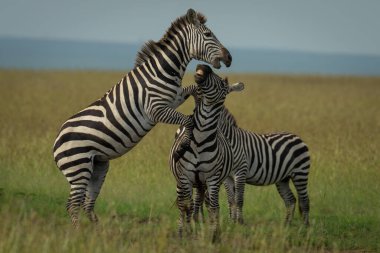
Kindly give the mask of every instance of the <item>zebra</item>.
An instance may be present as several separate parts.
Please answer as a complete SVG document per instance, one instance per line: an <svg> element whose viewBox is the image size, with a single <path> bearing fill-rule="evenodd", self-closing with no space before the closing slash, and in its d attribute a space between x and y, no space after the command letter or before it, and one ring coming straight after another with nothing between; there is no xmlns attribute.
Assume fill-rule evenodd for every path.
<svg viewBox="0 0 380 253"><path fill-rule="evenodd" d="M310 206L307 188L310 163L310 157L307 145L303 142L299 136L287 132L280 133L258 134L239 128L234 117L225 106L221 112L218 124L218 128L228 140L232 148L234 155L234 162L231 175L227 177L224 183L227 195L231 219L236 222L243 223L243 201L245 184L260 186L275 184L278 191L286 206L286 213L285 224L290 225L294 215L296 199L289 186L290 179L292 181L298 194L299 208L301 214L305 225L309 225L309 212ZM198 214L202 206L201 196L197 195L195 201L194 220L198 220ZM199 95L194 92L196 85L191 85L186 87L195 99L196 103L199 103Z"/></svg>
<svg viewBox="0 0 380 253"><path fill-rule="evenodd" d="M190 8L186 14L176 19L158 42L148 41L137 55L134 69L127 74L101 98L68 119L62 126L54 143L53 152L55 162L70 184L70 193L66 207L74 227L78 227L79 211L82 206L90 221L96 223L98 219L94 211L94 206L109 168L109 161L121 156L129 151L159 122L170 124L179 124L191 127L192 123L192 118L173 109L181 103L181 97L186 90L182 89L181 82L188 63L193 59L204 61L219 69L222 61L228 68L231 64L232 58L229 52L219 41L206 25L206 17Z"/></svg>
<svg viewBox="0 0 380 253"><path fill-rule="evenodd" d="M221 78L213 72L209 66L205 65L198 65L196 69L195 80L198 85L197 93L200 99L195 108L193 116L194 120L194 126L188 148L179 152L181 145L187 138L186 126L181 126L178 130L169 155L170 167L177 184L177 205L180 212L178 224L178 233L181 238L183 236L184 220L188 229L194 207L192 196L193 187L197 189L197 195L204 195L205 189L207 188L211 228L213 235L213 241L217 240L220 231L219 224L219 203L218 196L220 187L224 179L230 174L233 162L233 152L227 139L217 128L220 115L226 95L233 91L241 91L245 86L241 83L229 85L227 80Z"/></svg>
<svg viewBox="0 0 380 253"><path fill-rule="evenodd" d="M307 145L302 141L300 137L294 134L284 132L280 133L258 134L242 129L238 127L234 118L227 108L224 108L219 122L218 127L229 140L233 150L235 159L233 169L233 173L225 180L224 184L227 194L230 213L232 220L243 224L243 201L245 184L261 186L275 184L278 192L286 205L286 213L285 224L290 225L294 215L296 199L289 186L290 179L292 181L298 194L299 208L301 214L305 225L309 225L309 212L310 206L307 188L310 163L310 157Z"/></svg>

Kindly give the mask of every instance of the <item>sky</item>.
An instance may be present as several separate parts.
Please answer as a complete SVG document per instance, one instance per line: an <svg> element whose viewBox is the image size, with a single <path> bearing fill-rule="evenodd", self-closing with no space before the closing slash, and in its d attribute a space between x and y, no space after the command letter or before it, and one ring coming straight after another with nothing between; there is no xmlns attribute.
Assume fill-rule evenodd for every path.
<svg viewBox="0 0 380 253"><path fill-rule="evenodd" d="M380 56L380 0L233 0L147 0L110 0L106 1L88 0L0 0L0 37L12 37L73 40L141 43L149 39L158 40L176 17L183 15L188 9L192 8L205 14L208 20L207 25L226 47L245 48L256 48L303 51L309 52L363 54Z"/></svg>

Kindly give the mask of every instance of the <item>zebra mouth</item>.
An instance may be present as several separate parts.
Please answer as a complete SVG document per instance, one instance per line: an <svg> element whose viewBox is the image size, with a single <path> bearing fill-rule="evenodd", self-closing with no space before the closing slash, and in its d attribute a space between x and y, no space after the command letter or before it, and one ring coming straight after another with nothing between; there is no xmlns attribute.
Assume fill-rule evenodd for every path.
<svg viewBox="0 0 380 253"><path fill-rule="evenodd" d="M221 56L215 59L211 64L212 64L214 68L219 69L221 66L221 62L223 62L226 67L230 67L230 66L232 62L232 57L228 50L227 49L223 47L221 50Z"/></svg>
<svg viewBox="0 0 380 253"><path fill-rule="evenodd" d="M212 62L212 66L217 69L220 69L221 65L220 61L221 63L221 60L219 59L217 59Z"/></svg>

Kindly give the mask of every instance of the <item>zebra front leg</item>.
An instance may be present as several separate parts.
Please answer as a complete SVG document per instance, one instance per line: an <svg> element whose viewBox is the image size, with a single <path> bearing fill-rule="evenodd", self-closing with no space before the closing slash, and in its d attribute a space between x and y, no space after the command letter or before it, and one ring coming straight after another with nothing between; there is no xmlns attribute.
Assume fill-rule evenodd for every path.
<svg viewBox="0 0 380 253"><path fill-rule="evenodd" d="M180 238L183 238L184 232L185 230L186 235L189 236L192 232L191 224L192 210L192 205L191 200L185 200L187 201L179 202L178 202L181 207L179 207L180 214L178 222L178 234Z"/></svg>
<svg viewBox="0 0 380 253"><path fill-rule="evenodd" d="M196 187L196 189L194 201L194 207L193 218L195 223L204 222L203 204L205 199L205 188L202 186L198 186L200 187Z"/></svg>
<svg viewBox="0 0 380 253"><path fill-rule="evenodd" d="M236 216L235 218L238 223L242 224L244 223L243 214L243 209L244 195L246 180L247 169L242 169L244 170L240 170L238 175L235 175L235 194L236 212Z"/></svg>
<svg viewBox="0 0 380 253"><path fill-rule="evenodd" d="M192 116L188 116L174 110L174 109L167 106L162 106L156 105L152 110L148 112L149 118L153 121L157 123L159 122L163 123L170 124L182 125L188 127L192 127L193 123Z"/></svg>
<svg viewBox="0 0 380 253"><path fill-rule="evenodd" d="M178 234L180 238L183 238L184 227L187 234L191 234L191 219L193 211L193 201L191 197L192 193L192 185L191 187L187 186L178 186L177 184L177 206L180 212L180 214L178 222Z"/></svg>
<svg viewBox="0 0 380 253"><path fill-rule="evenodd" d="M86 189L86 197L84 203L83 208L87 216L91 222L95 223L99 222L97 216L94 211L94 209L95 203L105 179L109 166L109 161L98 161L94 160L93 171L92 177L91 177L88 185Z"/></svg>
<svg viewBox="0 0 380 253"><path fill-rule="evenodd" d="M178 107L186 101L190 95L194 97L194 98L197 103L197 98L196 93L198 85L194 84L186 87L182 88L182 90L179 95L176 96L176 98L175 103L170 107L172 108L176 108Z"/></svg>
<svg viewBox="0 0 380 253"><path fill-rule="evenodd" d="M150 119L157 123L159 122L169 124L174 124L181 125L185 127L186 135L185 133L183 141L180 146L176 151L176 152L180 154L190 146L190 141L192 137L192 131L194 126L193 121L193 117L191 116L187 116L181 113L174 110L174 109L167 106L161 106L157 105L150 111L148 113ZM182 155L177 155L180 156Z"/></svg>
<svg viewBox="0 0 380 253"><path fill-rule="evenodd" d="M210 223L210 227L212 235L212 242L215 243L220 241L221 229L220 230L219 215L219 191L220 187L218 185L208 186L208 190L210 202L208 208Z"/></svg>
<svg viewBox="0 0 380 253"><path fill-rule="evenodd" d="M234 222L236 221L236 211L235 192L235 186L233 178L229 176L226 179L224 182L225 190L226 190L228 203L229 209L229 215L230 219Z"/></svg>

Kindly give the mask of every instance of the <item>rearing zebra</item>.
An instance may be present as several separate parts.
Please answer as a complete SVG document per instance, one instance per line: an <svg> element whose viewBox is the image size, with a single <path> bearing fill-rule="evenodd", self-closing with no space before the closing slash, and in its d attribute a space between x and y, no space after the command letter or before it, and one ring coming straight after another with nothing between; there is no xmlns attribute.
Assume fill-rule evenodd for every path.
<svg viewBox="0 0 380 253"><path fill-rule="evenodd" d="M258 134L239 128L233 115L224 107L221 113L218 124L218 128L228 140L232 148L234 156L234 162L231 175L225 180L224 184L226 188L231 218L235 221L243 223L243 202L245 183L259 186L275 184L279 193L285 204L287 211L285 220L286 224L290 224L294 215L295 204L296 200L289 186L290 179L292 181L298 194L299 207L305 225L309 225L309 199L307 190L308 176L310 165L310 158L306 144L297 135L287 133ZM194 217L197 221L197 216L202 203L201 196L196 196L195 203ZM200 98L198 94L194 92L196 85L192 85L187 87L192 93L195 99L196 103L200 103Z"/></svg>
<svg viewBox="0 0 380 253"><path fill-rule="evenodd" d="M225 178L230 174L233 162L233 153L229 143L225 137L217 128L220 114L223 108L224 101L227 94L233 91L240 91L244 87L242 83L231 85L213 72L209 66L205 65L198 65L196 71L195 79L198 85L197 93L200 98L194 111L194 127L190 141L190 146L178 153L178 150L185 138L187 133L184 126L180 127L170 153L170 167L177 183L177 203L180 213L178 228L179 235L182 236L183 230L183 222L189 223L193 212L193 204L192 193L193 187L197 189L199 195L204 194L204 190L207 188L209 203L208 207L211 220L211 224L213 232L213 240L217 239L219 228L219 205L218 198L220 186Z"/></svg>
<svg viewBox="0 0 380 253"><path fill-rule="evenodd" d="M95 201L100 191L109 167L109 160L116 158L128 152L159 122L170 124L192 125L192 118L178 112L173 109L179 105L182 94L181 81L187 66L191 59L195 58L212 64L215 68L219 68L221 60L228 68L232 60L231 56L205 24L206 17L189 8L187 14L175 20L161 39L157 42L149 41L138 54L135 67L101 98L66 121L62 126L54 144L54 158L58 167L66 177L71 187L70 193L67 204L67 210L75 227L78 225L78 212L82 205L90 220L96 222L97 218L94 212Z"/></svg>

